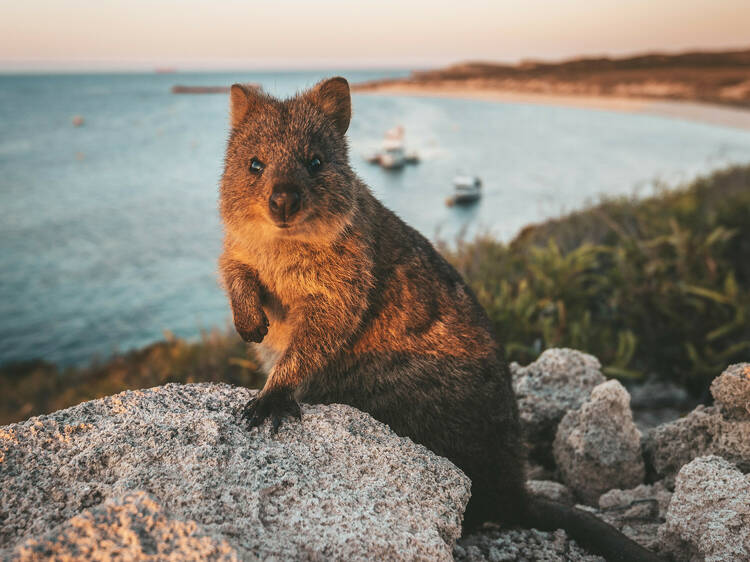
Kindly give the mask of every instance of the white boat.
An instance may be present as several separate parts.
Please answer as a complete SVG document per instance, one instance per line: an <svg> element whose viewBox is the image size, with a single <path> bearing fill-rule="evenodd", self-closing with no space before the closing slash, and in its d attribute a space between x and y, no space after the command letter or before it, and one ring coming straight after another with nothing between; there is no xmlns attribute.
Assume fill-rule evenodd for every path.
<svg viewBox="0 0 750 562"><path fill-rule="evenodd" d="M414 164L419 161L419 157L416 151L406 151L403 140L404 134L404 130L402 126L398 126L386 132L380 151L364 156L368 162L381 165L384 169L399 169L408 164Z"/></svg>
<svg viewBox="0 0 750 562"><path fill-rule="evenodd" d="M482 190L482 184L481 179L475 176L467 176L461 175L454 178L454 195L447 200L448 206L459 205L464 205L474 203L481 198Z"/></svg>
<svg viewBox="0 0 750 562"><path fill-rule="evenodd" d="M380 154L379 162L382 167L386 169L398 169L403 167L406 163L406 153L403 145L403 141L401 137L393 138L386 137L383 142L382 146L383 150Z"/></svg>

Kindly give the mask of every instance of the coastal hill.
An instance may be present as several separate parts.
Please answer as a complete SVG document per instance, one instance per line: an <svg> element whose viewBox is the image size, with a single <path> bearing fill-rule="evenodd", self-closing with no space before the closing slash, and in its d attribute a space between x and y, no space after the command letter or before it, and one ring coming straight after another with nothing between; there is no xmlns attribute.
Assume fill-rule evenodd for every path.
<svg viewBox="0 0 750 562"><path fill-rule="evenodd" d="M486 91L573 96L604 96L624 98L662 99L701 102L750 108L750 49L746 50L715 52L690 52L678 54L646 54L622 58L579 58L558 62L526 61L513 65L485 62L468 62L430 71L415 71L405 78L372 81L354 85L356 91L427 91L438 92L444 90Z"/></svg>

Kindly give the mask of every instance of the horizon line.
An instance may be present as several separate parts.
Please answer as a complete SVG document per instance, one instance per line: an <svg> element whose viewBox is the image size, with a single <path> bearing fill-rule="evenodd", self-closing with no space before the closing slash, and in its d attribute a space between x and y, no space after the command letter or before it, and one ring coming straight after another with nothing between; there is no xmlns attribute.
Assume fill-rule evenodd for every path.
<svg viewBox="0 0 750 562"><path fill-rule="evenodd" d="M554 64L572 60L604 58L616 59L652 55L663 55L674 56L691 53L718 53L741 52L750 50L750 44L723 48L695 47L676 49L650 49L611 53L583 53L558 57L527 57L501 58L475 56L426 58L422 57L402 57L398 59L343 59L336 61L326 58L311 59L291 58L268 59L254 62L228 59L177 59L157 60L135 59L131 60L99 59L58 60L29 58L21 59L0 59L0 74L31 74L35 73L54 74L91 73L148 73L168 70L175 73L229 72L297 72L323 70L373 71L382 70L415 70L434 69L463 63L480 62L514 65L530 62L542 62Z"/></svg>

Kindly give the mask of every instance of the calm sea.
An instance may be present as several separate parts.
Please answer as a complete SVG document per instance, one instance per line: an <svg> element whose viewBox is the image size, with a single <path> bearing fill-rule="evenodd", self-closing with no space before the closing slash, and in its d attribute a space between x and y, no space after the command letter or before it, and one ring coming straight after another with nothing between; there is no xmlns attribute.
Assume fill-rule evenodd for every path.
<svg viewBox="0 0 750 562"><path fill-rule="evenodd" d="M221 245L216 195L227 131L227 99L225 95L171 95L172 84L227 85L237 81L258 82L273 94L288 95L311 84L330 72L144 75L0 75L0 363L35 358L71 365L150 343L167 331L190 338L203 329L226 325L230 313L216 280L216 259ZM675 184L729 163L750 161L750 132L655 117L568 108L456 100L355 95L350 135L353 166L387 205L430 238L453 239L463 229L489 231L506 240L526 224L575 209L603 194L648 194L655 180ZM405 127L407 144L422 154L421 164L392 174L367 164L361 156L378 145L385 130L399 123ZM484 199L474 209L449 209L444 204L457 171L480 175L486 187ZM390 72L343 72L353 81L400 73ZM86 121L80 128L71 124L76 114Z"/></svg>

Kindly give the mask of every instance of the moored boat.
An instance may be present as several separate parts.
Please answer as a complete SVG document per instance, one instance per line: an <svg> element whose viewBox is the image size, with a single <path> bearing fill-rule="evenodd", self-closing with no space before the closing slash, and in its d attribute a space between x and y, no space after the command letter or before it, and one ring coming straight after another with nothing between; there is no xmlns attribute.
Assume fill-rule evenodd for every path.
<svg viewBox="0 0 750 562"><path fill-rule="evenodd" d="M460 205L468 205L476 202L481 198L482 190L482 183L481 179L475 176L469 176L459 175L454 178L454 194L446 202L447 206Z"/></svg>
<svg viewBox="0 0 750 562"><path fill-rule="evenodd" d="M379 165L386 169L398 169L402 168L407 164L415 164L419 162L419 157L417 152L413 150L407 152L405 148L403 139L404 135L404 128L400 125L386 132L381 148L381 150L365 155L365 159L370 163Z"/></svg>

